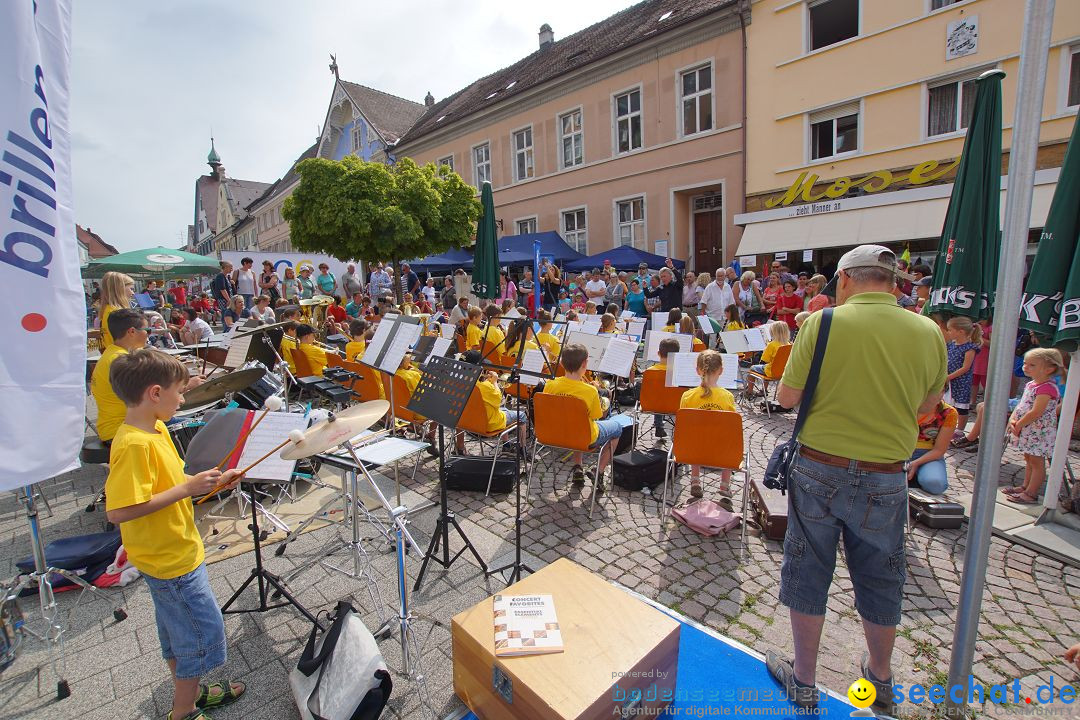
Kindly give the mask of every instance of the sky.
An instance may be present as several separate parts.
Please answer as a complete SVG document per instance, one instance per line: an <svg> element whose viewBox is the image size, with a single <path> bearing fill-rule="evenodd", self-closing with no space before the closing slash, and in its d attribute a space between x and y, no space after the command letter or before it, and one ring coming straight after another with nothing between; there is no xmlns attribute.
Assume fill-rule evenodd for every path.
<svg viewBox="0 0 1080 720"><path fill-rule="evenodd" d="M342 78L420 102L429 90L438 100L536 50L540 24L551 24L557 40L630 6L634 0L548 0L542 3L513 0L396 0L392 2L267 0L75 0L73 23L71 122L76 222L123 251L154 246L181 247L193 216L194 180L206 172L211 132L228 176L269 183L279 178L316 138L334 89L328 54L336 54Z"/></svg>

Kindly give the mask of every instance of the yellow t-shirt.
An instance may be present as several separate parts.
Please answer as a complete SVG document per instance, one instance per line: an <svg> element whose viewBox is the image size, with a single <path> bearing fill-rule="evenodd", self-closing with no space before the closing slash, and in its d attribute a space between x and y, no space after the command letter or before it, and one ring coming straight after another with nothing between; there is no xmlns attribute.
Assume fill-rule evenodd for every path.
<svg viewBox="0 0 1080 720"><path fill-rule="evenodd" d="M766 346L762 353L760 361L765 364L764 374L769 377L773 377L773 362L778 350L783 344L777 341L770 341Z"/></svg>
<svg viewBox="0 0 1080 720"><path fill-rule="evenodd" d="M737 331L747 329L746 325L741 322L737 321L731 321L726 324L725 331Z"/></svg>
<svg viewBox="0 0 1080 720"><path fill-rule="evenodd" d="M354 340L347 343L344 351L346 360L351 361L355 361L366 351L366 340L356 341Z"/></svg>
<svg viewBox="0 0 1080 720"><path fill-rule="evenodd" d="M286 334L283 334L279 349L279 354L284 358L288 365L291 372L295 375L296 371L296 366L292 354L292 350L298 346L298 340Z"/></svg>
<svg viewBox="0 0 1080 720"><path fill-rule="evenodd" d="M706 347L704 342L695 336L692 341L692 352L698 352L703 351Z"/></svg>
<svg viewBox="0 0 1080 720"><path fill-rule="evenodd" d="M326 352L316 345L309 343L300 343L299 349L307 358L310 368L314 375L322 376L323 371L327 364Z"/></svg>
<svg viewBox="0 0 1080 720"><path fill-rule="evenodd" d="M155 432L147 432L126 423L121 425L113 441L110 458L110 470L105 487L107 511L147 503L151 498L187 481L183 465L164 424L159 420L155 425ZM157 579L171 579L192 572L204 561L204 547L194 521L191 498L185 498L144 516L120 524L122 541L130 561L141 572Z"/></svg>
<svg viewBox="0 0 1080 720"><path fill-rule="evenodd" d="M593 386L580 380L576 380L563 376L547 381L543 392L555 395L577 397L584 401L588 409L591 427L590 445L596 442L598 435L598 427L595 421L601 417L603 412L597 389Z"/></svg>
<svg viewBox="0 0 1080 720"><path fill-rule="evenodd" d="M421 378L421 372L415 368L411 367L407 369L399 369L395 374L405 382L408 391L410 395L414 392Z"/></svg>
<svg viewBox="0 0 1080 720"><path fill-rule="evenodd" d="M526 339L524 342L524 350L538 350L540 346L535 341ZM520 346L520 342L515 342L513 346L506 349L506 354L516 357Z"/></svg>
<svg viewBox="0 0 1080 720"><path fill-rule="evenodd" d="M709 396L705 396L703 392L704 388L698 386L687 391L682 395L679 408L732 411L736 410L733 395L726 389L717 387L711 389Z"/></svg>
<svg viewBox="0 0 1080 720"><path fill-rule="evenodd" d="M665 325L662 329L663 332L667 332L672 333L676 332L676 326L672 324L668 324L670 325Z"/></svg>
<svg viewBox="0 0 1080 720"><path fill-rule="evenodd" d="M485 334L484 339L489 342L498 347L499 352L505 352L505 347L501 344L506 336L497 321L492 321L485 330Z"/></svg>
<svg viewBox="0 0 1080 720"><path fill-rule="evenodd" d="M536 338L539 344L544 346L549 360L554 360L558 358L561 350L561 345L558 339L550 333L542 332L537 334Z"/></svg>
<svg viewBox="0 0 1080 720"><path fill-rule="evenodd" d="M486 380L481 380L476 384L484 403L487 417L487 432L493 432L503 430L506 426L506 418L501 408L502 394L498 387Z"/></svg>
<svg viewBox="0 0 1080 720"><path fill-rule="evenodd" d="M476 325L469 322L466 326L466 333L465 337L466 341L466 349L480 349L482 337L482 330Z"/></svg>
<svg viewBox="0 0 1080 720"><path fill-rule="evenodd" d="M109 380L109 374L112 362L120 355L127 354L127 350L116 344L112 344L103 352L94 369L91 380L91 392L95 400L98 411L97 426L99 438L103 441L108 441L113 439L124 420L126 412L126 407L113 390Z"/></svg>
<svg viewBox="0 0 1080 720"><path fill-rule="evenodd" d="M108 328L108 317L114 311L121 308L111 305L105 305L102 309L100 317L100 338L99 347L102 352L115 343L114 339Z"/></svg>

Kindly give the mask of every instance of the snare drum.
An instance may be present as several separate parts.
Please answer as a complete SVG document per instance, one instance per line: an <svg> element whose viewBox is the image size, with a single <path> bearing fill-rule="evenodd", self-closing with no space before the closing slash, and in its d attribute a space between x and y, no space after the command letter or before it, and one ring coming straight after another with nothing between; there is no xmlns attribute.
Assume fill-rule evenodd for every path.
<svg viewBox="0 0 1080 720"><path fill-rule="evenodd" d="M268 370L262 362L252 360L244 364L240 369L259 368L267 370L261 378L250 386L234 395L233 400L242 408L253 410L258 410L263 408L266 399L274 395L279 395L283 393L284 385L281 379L276 375Z"/></svg>
<svg viewBox="0 0 1080 720"><path fill-rule="evenodd" d="M0 608L0 674L13 663L18 653L23 638L23 617L15 596L4 596Z"/></svg>

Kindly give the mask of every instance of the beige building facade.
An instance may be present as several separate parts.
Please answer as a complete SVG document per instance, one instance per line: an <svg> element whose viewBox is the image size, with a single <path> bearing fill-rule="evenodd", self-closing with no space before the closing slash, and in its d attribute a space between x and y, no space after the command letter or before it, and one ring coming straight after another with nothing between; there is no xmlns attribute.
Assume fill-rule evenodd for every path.
<svg viewBox="0 0 1080 720"><path fill-rule="evenodd" d="M683 3L664 0L641 4L556 43L548 26L541 29L539 51L432 106L392 149L395 157L447 164L478 189L486 179L492 182L496 210L504 236L555 230L573 247L586 255L624 245L688 260L691 267L710 272L732 257L740 234L732 219L743 209L743 25L735 2Z"/></svg>
<svg viewBox="0 0 1080 720"><path fill-rule="evenodd" d="M745 266L763 268L779 253L789 266L829 267L847 246L875 241L928 258L936 247L974 99L976 78L988 69L1003 69L1003 176L1007 174L1025 3L1015 0L755 0L748 29L747 176L746 212L736 219L745 230L738 253ZM1031 227L1042 227L1080 101L1080 2L1057 2L1050 46Z"/></svg>

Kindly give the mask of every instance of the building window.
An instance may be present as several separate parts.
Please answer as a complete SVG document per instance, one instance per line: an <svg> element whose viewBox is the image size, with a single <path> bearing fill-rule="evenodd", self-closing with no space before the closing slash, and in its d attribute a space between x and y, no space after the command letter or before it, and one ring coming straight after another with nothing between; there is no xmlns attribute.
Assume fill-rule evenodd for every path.
<svg viewBox="0 0 1080 720"><path fill-rule="evenodd" d="M487 142L473 148L474 182L477 188L482 189L483 182L491 182L490 146Z"/></svg>
<svg viewBox="0 0 1080 720"><path fill-rule="evenodd" d="M532 234L537 232L537 217L530 217L532 218L520 219L515 222L517 235Z"/></svg>
<svg viewBox="0 0 1080 720"><path fill-rule="evenodd" d="M352 151L354 154L361 155L363 146L362 139L362 128L358 122L352 129L351 138L352 136Z"/></svg>
<svg viewBox="0 0 1080 720"><path fill-rule="evenodd" d="M639 89L615 96L615 103L617 146L617 153L624 153L629 152L642 148L642 137L641 94Z"/></svg>
<svg viewBox="0 0 1080 720"><path fill-rule="evenodd" d="M707 65L702 67L683 72L681 76L682 108L682 131L684 136L690 135L712 129L712 79L711 66Z"/></svg>
<svg viewBox="0 0 1080 720"><path fill-rule="evenodd" d="M587 255L587 221L585 208L581 208L562 212L563 238L567 244L578 252Z"/></svg>
<svg viewBox="0 0 1080 720"><path fill-rule="evenodd" d="M436 166L447 166L450 170L454 170L454 161L453 154L445 157L441 158L436 161Z"/></svg>
<svg viewBox="0 0 1080 720"><path fill-rule="evenodd" d="M560 116L559 121L561 144L561 168L567 168L583 164L583 144L582 111L578 109Z"/></svg>
<svg viewBox="0 0 1080 720"><path fill-rule="evenodd" d="M809 50L814 50L838 43L859 35L859 8L860 0L817 0L807 5L809 33Z"/></svg>
<svg viewBox="0 0 1080 720"><path fill-rule="evenodd" d="M631 246L636 248L645 249L646 245L645 228L645 197L638 197L617 202L617 241L620 246Z"/></svg>
<svg viewBox="0 0 1080 720"><path fill-rule="evenodd" d="M927 136L935 136L954 132L968 127L972 116L976 92L976 78L949 80L945 83L928 87L928 103Z"/></svg>
<svg viewBox="0 0 1080 720"><path fill-rule="evenodd" d="M961 1L963 0L931 0L931 11L938 10Z"/></svg>
<svg viewBox="0 0 1080 720"><path fill-rule="evenodd" d="M1069 69L1067 95L1067 107L1073 107L1080 106L1080 46L1072 47L1068 57L1069 61Z"/></svg>
<svg viewBox="0 0 1080 720"><path fill-rule="evenodd" d="M514 181L519 181L534 177L532 129L526 128L513 133L514 171Z"/></svg>
<svg viewBox="0 0 1080 720"><path fill-rule="evenodd" d="M854 152L858 150L859 108L856 103L824 111L810 115L810 136L811 160L817 160Z"/></svg>

